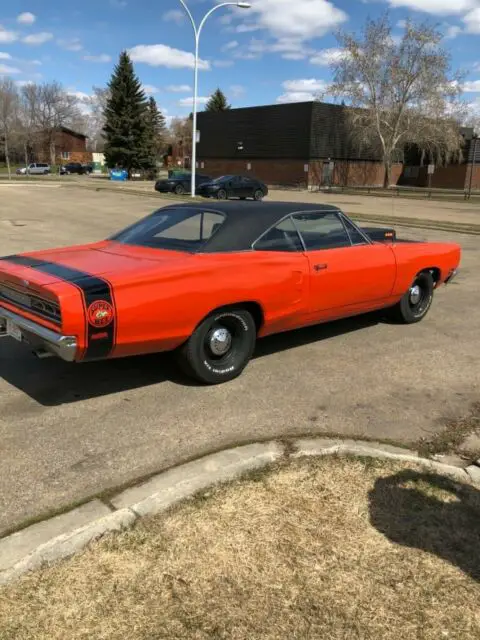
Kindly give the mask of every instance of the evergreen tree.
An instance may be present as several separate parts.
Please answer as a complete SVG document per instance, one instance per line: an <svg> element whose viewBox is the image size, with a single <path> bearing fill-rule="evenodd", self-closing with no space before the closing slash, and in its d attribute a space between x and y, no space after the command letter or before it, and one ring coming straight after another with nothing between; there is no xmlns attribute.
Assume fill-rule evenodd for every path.
<svg viewBox="0 0 480 640"><path fill-rule="evenodd" d="M226 97L222 91L218 87L210 97L205 107L205 111L215 112L219 112L228 110L232 107L228 104Z"/></svg>
<svg viewBox="0 0 480 640"><path fill-rule="evenodd" d="M146 118L147 102L139 80L136 75L130 57L126 52L122 52L115 68L108 86L110 94L105 109L105 124L103 129L105 141L105 147L104 152L107 166L111 168L120 167L127 170L130 177L132 170L146 168L151 161L149 154Z"/></svg>
<svg viewBox="0 0 480 640"><path fill-rule="evenodd" d="M159 110L156 102L154 98L150 96L145 113L145 133L146 139L145 156L142 162L142 167L148 172L155 173L158 157L165 143L166 131L166 123L165 118Z"/></svg>

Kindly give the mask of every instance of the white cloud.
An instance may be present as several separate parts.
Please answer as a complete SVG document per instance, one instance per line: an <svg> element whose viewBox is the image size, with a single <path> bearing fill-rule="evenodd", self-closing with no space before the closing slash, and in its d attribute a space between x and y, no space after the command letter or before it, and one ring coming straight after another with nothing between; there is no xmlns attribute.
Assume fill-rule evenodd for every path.
<svg viewBox="0 0 480 640"><path fill-rule="evenodd" d="M260 25L252 23L246 23L238 25L234 30L238 33L246 33L256 31L261 29L262 28Z"/></svg>
<svg viewBox="0 0 480 640"><path fill-rule="evenodd" d="M127 0L108 0L110 1L110 5L115 8L124 8L126 7L128 3Z"/></svg>
<svg viewBox="0 0 480 640"><path fill-rule="evenodd" d="M21 40L26 44L31 45L40 45L45 43L53 39L53 34L49 32L40 32L39 33L28 35Z"/></svg>
<svg viewBox="0 0 480 640"><path fill-rule="evenodd" d="M232 13L225 13L218 19L218 23L224 26L230 25L233 21L233 17Z"/></svg>
<svg viewBox="0 0 480 640"><path fill-rule="evenodd" d="M193 53L177 49L161 44L154 45L138 45L130 49L129 53L132 61L145 63L151 66L164 66L170 68L189 68L193 69L194 65L194 57ZM209 62L204 60L199 60L199 69L208 70L210 66Z"/></svg>
<svg viewBox="0 0 480 640"><path fill-rule="evenodd" d="M234 62L231 60L216 60L212 63L214 67L223 68L227 68L233 66Z"/></svg>
<svg viewBox="0 0 480 640"><path fill-rule="evenodd" d="M73 51L79 51L83 49L83 46L79 38L73 38L71 39L61 39L57 40L57 44L61 47L66 50Z"/></svg>
<svg viewBox="0 0 480 640"><path fill-rule="evenodd" d="M175 9L171 10L170 10L163 14L163 20L166 21L171 21L176 23L179 24L183 23L184 20L186 16L185 12L180 10Z"/></svg>
<svg viewBox="0 0 480 640"><path fill-rule="evenodd" d="M15 41L18 39L18 35L16 32L5 30L0 24L0 43L10 43Z"/></svg>
<svg viewBox="0 0 480 640"><path fill-rule="evenodd" d="M259 59L264 53L279 53L282 58L292 60L301 60L314 53L314 50L307 46L300 40L296 38L281 38L274 42L268 42L264 40L252 38L246 47L234 50L232 54L235 58L248 60Z"/></svg>
<svg viewBox="0 0 480 640"><path fill-rule="evenodd" d="M18 80L14 82L17 86L21 88L22 87L31 85L34 82L31 80Z"/></svg>
<svg viewBox="0 0 480 640"><path fill-rule="evenodd" d="M398 28L405 29L405 28L407 25L407 20L403 19L400 20L399 19L396 25Z"/></svg>
<svg viewBox="0 0 480 640"><path fill-rule="evenodd" d="M288 38L304 40L320 37L347 20L347 13L337 8L327 0L269 0L263 0L254 4L248 13L252 12L258 16L255 24L270 31L272 35L278 38Z"/></svg>
<svg viewBox="0 0 480 640"><path fill-rule="evenodd" d="M234 40L227 43L222 47L222 51L226 51L234 49L238 47L239 46L239 42L236 40Z"/></svg>
<svg viewBox="0 0 480 640"><path fill-rule="evenodd" d="M87 55L83 56L83 60L98 63L107 63L111 61L111 56L107 54L102 54L98 55Z"/></svg>
<svg viewBox="0 0 480 640"><path fill-rule="evenodd" d="M327 67L334 62L340 59L345 53L342 49L338 48L328 48L316 52L310 59L310 63L320 66L324 66Z"/></svg>
<svg viewBox="0 0 480 640"><path fill-rule="evenodd" d="M166 90L170 92L179 93L187 93L192 91L192 89L189 85L185 84L181 84L183 85L170 85L166 87Z"/></svg>
<svg viewBox="0 0 480 640"><path fill-rule="evenodd" d="M153 85L149 84L144 84L146 85L142 85L142 89L145 93L150 95L155 94L160 92L160 89L157 87Z"/></svg>
<svg viewBox="0 0 480 640"><path fill-rule="evenodd" d="M287 92L277 97L277 102L280 103L305 102L312 101L315 99L315 95L311 93L307 92Z"/></svg>
<svg viewBox="0 0 480 640"><path fill-rule="evenodd" d="M287 80L282 83L282 86L285 92L277 98L277 102L284 103L312 101L316 99L319 93L325 90L327 85L324 80L312 78Z"/></svg>
<svg viewBox="0 0 480 640"><path fill-rule="evenodd" d="M27 25L31 25L35 23L36 19L36 17L33 13L29 12L23 12L17 16L17 22L21 24Z"/></svg>
<svg viewBox="0 0 480 640"><path fill-rule="evenodd" d="M90 95L84 92L73 90L75 89L68 89L67 91L68 95L72 96L76 98L81 101L91 100L90 99Z"/></svg>
<svg viewBox="0 0 480 640"><path fill-rule="evenodd" d="M193 105L193 97L187 97L189 98L184 98L178 101L178 105L182 107L192 107ZM209 99L209 97L203 97L199 96L198 98L197 96L197 105L203 105L207 103Z"/></svg>
<svg viewBox="0 0 480 640"><path fill-rule="evenodd" d="M8 60L12 58L12 56L8 53L4 52L0 52L0 60Z"/></svg>
<svg viewBox="0 0 480 640"><path fill-rule="evenodd" d="M0 75L7 75L21 73L20 69L6 65L2 64L0 64Z"/></svg>
<svg viewBox="0 0 480 640"><path fill-rule="evenodd" d="M31 61L31 64L37 66L42 66L43 62L37 59Z"/></svg>
<svg viewBox="0 0 480 640"><path fill-rule="evenodd" d="M464 16L463 20L466 26L466 31L469 33L480 34L480 7L477 7L468 13Z"/></svg>
<svg viewBox="0 0 480 640"><path fill-rule="evenodd" d="M318 79L310 78L308 79L303 79L287 80L282 83L282 87L288 92L316 92L325 90L326 84L324 80Z"/></svg>
<svg viewBox="0 0 480 640"><path fill-rule="evenodd" d="M451 0L389 0L389 4L393 7L406 7L416 11L420 11L434 15L448 15L461 14L475 7L477 4L477 0L456 0L456 2L452 2Z"/></svg>
<svg viewBox="0 0 480 640"><path fill-rule="evenodd" d="M453 39L462 32L462 28L460 26L456 25L451 25L446 28L444 37L446 38L444 39Z"/></svg>
<svg viewBox="0 0 480 640"><path fill-rule="evenodd" d="M233 97L239 97L243 95L246 91L245 87L241 85L237 84L235 84L230 86L230 91Z"/></svg>
<svg viewBox="0 0 480 640"><path fill-rule="evenodd" d="M480 80L476 80L472 81L468 81L463 84L462 88L464 92L479 92L480 94Z"/></svg>

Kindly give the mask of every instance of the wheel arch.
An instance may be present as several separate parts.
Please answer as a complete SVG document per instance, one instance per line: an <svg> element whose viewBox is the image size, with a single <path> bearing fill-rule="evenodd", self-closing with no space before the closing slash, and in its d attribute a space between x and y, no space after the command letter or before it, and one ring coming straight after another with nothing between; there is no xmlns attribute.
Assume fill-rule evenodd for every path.
<svg viewBox="0 0 480 640"><path fill-rule="evenodd" d="M441 269L437 267L434 266L430 267L423 268L416 274L417 276L423 273L428 272L431 274L434 281L435 287L441 280L442 275L441 273Z"/></svg>
<svg viewBox="0 0 480 640"><path fill-rule="evenodd" d="M201 319L197 326L209 316L213 314L231 309L244 309L250 312L254 320L256 326L257 334L263 326L265 318L263 306L259 302L251 300L245 300L219 306L212 309Z"/></svg>

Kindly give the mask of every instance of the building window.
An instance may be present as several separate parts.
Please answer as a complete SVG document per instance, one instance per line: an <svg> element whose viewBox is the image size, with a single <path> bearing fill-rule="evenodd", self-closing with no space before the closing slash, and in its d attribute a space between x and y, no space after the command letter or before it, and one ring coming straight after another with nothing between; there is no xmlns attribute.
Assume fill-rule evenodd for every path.
<svg viewBox="0 0 480 640"><path fill-rule="evenodd" d="M66 151L63 151L61 155L61 156L63 160L69 160L70 158L70 152Z"/></svg>

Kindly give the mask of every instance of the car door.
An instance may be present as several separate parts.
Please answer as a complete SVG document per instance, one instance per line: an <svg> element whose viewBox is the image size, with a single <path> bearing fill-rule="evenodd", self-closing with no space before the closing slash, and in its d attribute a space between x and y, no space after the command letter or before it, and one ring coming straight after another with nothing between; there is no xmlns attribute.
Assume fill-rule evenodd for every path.
<svg viewBox="0 0 480 640"><path fill-rule="evenodd" d="M238 176L234 176L229 180L228 185L229 185L227 191L229 197L243 197L243 192L245 189L243 185L243 181L242 177Z"/></svg>
<svg viewBox="0 0 480 640"><path fill-rule="evenodd" d="M255 267L258 279L265 283L259 294L265 307L266 328L261 331L262 335L289 330L305 324L309 314L309 263L299 235L292 220L289 216L266 232L253 244L252 248L255 254Z"/></svg>
<svg viewBox="0 0 480 640"><path fill-rule="evenodd" d="M34 174L36 173L36 167L35 163L31 163L28 167L27 172L33 175Z"/></svg>
<svg viewBox="0 0 480 640"><path fill-rule="evenodd" d="M309 263L310 275L310 312L314 318L332 317L370 310L381 306L390 296L394 285L396 274L396 263L394 253L389 245L371 242L352 224L335 211L319 211L294 214L293 219L304 244Z"/></svg>

